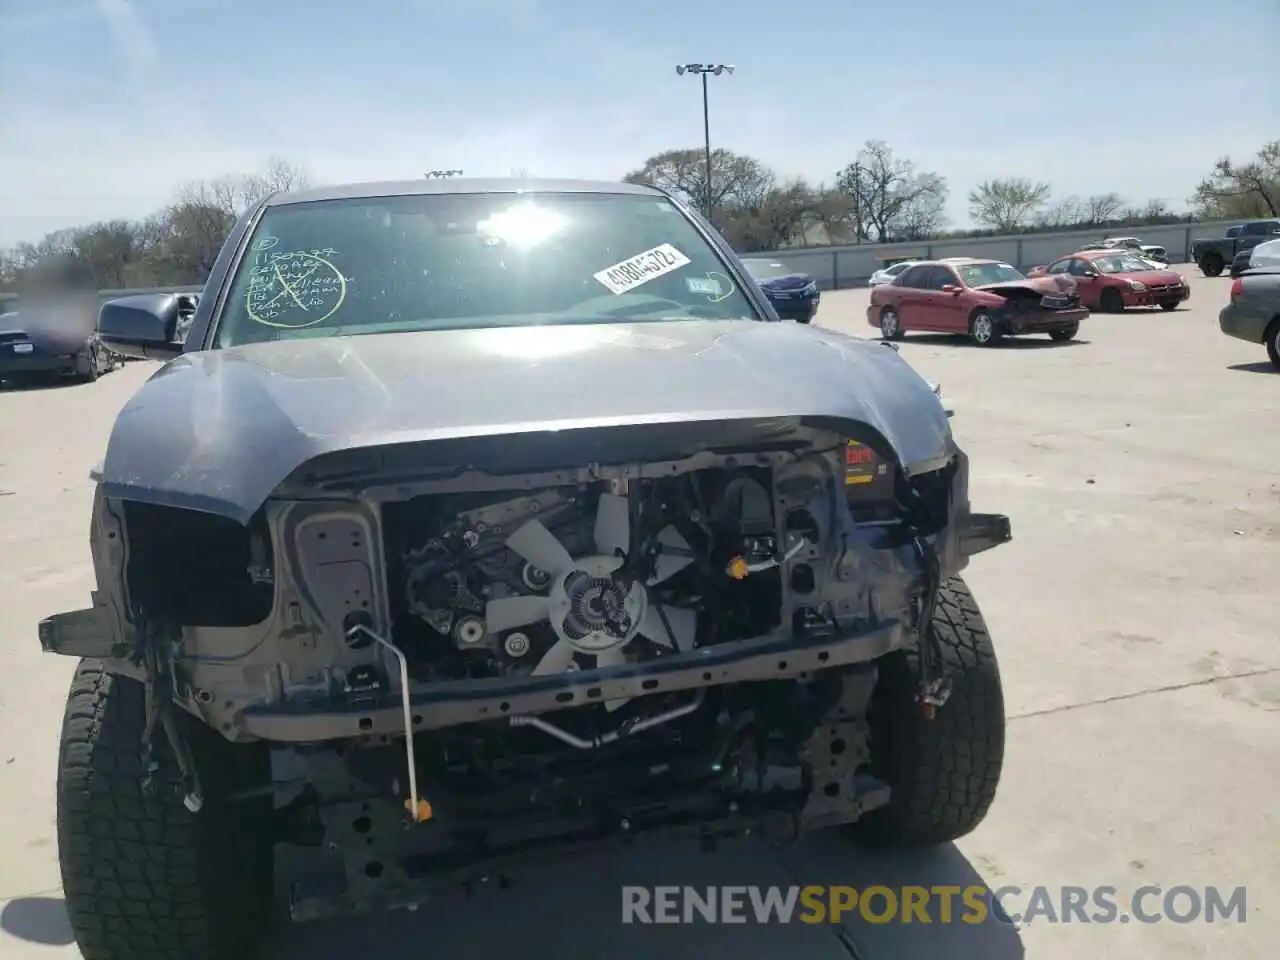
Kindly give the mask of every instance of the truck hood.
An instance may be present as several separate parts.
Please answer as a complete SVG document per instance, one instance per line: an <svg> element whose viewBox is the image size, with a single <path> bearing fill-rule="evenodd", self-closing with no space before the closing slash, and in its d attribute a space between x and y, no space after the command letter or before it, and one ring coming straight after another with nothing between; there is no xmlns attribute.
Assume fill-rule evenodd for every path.
<svg viewBox="0 0 1280 960"><path fill-rule="evenodd" d="M879 431L907 468L945 460L954 450L945 413L930 387L897 353L879 344L804 325L739 320L662 322L458 330L285 340L185 354L162 367L125 405L113 428L98 479L106 496L198 509L247 522L275 488L301 465L322 454L393 444L629 425L808 416L856 420Z"/></svg>

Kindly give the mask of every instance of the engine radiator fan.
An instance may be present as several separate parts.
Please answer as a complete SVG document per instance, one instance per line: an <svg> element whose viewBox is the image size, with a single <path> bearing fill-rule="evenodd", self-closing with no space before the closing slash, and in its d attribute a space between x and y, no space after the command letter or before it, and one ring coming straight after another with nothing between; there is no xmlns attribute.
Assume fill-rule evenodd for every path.
<svg viewBox="0 0 1280 960"><path fill-rule="evenodd" d="M594 533L596 554L575 558L547 528L535 518L517 529L505 542L509 548L548 577L547 594L494 599L487 603L485 615L488 632L495 633L548 621L557 639L532 671L536 675L558 674L577 669L577 655L593 657L597 668L626 664L626 649L637 636L665 648L686 651L694 647L697 623L696 610L663 605L651 596L650 588L665 581L692 562L689 544L673 526L664 527L657 536L659 550L649 582L628 584L618 574L630 545L630 522L628 502L622 495L602 494L598 502ZM606 708L613 711L627 702L627 698L605 701Z"/></svg>

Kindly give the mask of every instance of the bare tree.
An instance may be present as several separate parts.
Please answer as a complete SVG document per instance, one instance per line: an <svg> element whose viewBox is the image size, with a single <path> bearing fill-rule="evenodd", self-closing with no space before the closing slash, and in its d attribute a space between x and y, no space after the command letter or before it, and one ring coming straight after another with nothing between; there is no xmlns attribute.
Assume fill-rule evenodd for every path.
<svg viewBox="0 0 1280 960"><path fill-rule="evenodd" d="M1265 143L1255 158L1239 165L1229 157L1223 157L1216 162L1212 173L1199 183L1190 201L1204 219L1243 219L1280 216L1280 140Z"/></svg>
<svg viewBox="0 0 1280 960"><path fill-rule="evenodd" d="M1079 197L1069 196L1048 206L1035 214L1033 219L1036 226L1045 229L1053 230L1060 229L1068 229L1078 226L1087 219L1085 204Z"/></svg>
<svg viewBox="0 0 1280 960"><path fill-rule="evenodd" d="M682 194L703 209L709 199L713 213L721 213L755 201L774 186L774 174L757 159L725 149L713 149L711 157L711 180L708 185L704 150L694 148L671 150L650 157L640 168L625 175L624 182L652 184Z"/></svg>
<svg viewBox="0 0 1280 960"><path fill-rule="evenodd" d="M1116 220L1124 207L1124 200L1117 194L1113 192L1090 196L1085 203L1084 219L1083 224L1089 226L1101 225Z"/></svg>
<svg viewBox="0 0 1280 960"><path fill-rule="evenodd" d="M912 161L896 158L890 147L883 141L869 140L864 145L857 158L837 175L837 188L851 200L854 236L870 239L873 230L877 241L883 242L898 234L921 236L935 232L945 223L944 213L948 190L945 179L936 173L917 171Z"/></svg>
<svg viewBox="0 0 1280 960"><path fill-rule="evenodd" d="M816 220L821 204L820 198L812 188L798 178L782 185L763 185L751 194L746 194L726 218L722 230L733 246L741 252L763 251L791 245L799 240L803 243L805 227Z"/></svg>
<svg viewBox="0 0 1280 960"><path fill-rule="evenodd" d="M1031 222L1035 214L1047 201L1050 194L1050 184L1014 177L1005 179L994 179L982 182L969 193L970 215L975 221L1005 233L1016 231Z"/></svg>
<svg viewBox="0 0 1280 960"><path fill-rule="evenodd" d="M305 189L311 186L311 179L307 171L302 167L277 156L272 156L262 172L251 176L256 181L255 186L263 191L264 196L276 192L287 192Z"/></svg>

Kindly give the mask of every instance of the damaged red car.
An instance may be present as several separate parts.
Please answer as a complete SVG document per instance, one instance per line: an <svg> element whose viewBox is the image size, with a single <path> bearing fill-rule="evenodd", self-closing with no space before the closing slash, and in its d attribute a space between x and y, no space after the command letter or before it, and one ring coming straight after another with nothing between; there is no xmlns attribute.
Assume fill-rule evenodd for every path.
<svg viewBox="0 0 1280 960"><path fill-rule="evenodd" d="M1172 310L1189 298L1190 290L1183 276L1171 270L1161 268L1155 263L1132 251L1090 250L1077 252L1030 271L1031 276L1070 277L1076 281L1078 294L1082 303L1090 309L1118 313L1129 307L1144 306L1158 306L1166 310Z"/></svg>
<svg viewBox="0 0 1280 960"><path fill-rule="evenodd" d="M1011 265L1002 261L972 258L922 262L903 272L891 283L873 288L867 314L868 324L879 329L885 340L896 340L908 332L967 334L977 345L991 346L1006 336L1046 333L1055 341L1069 341L1077 334L1081 320L1089 313L1080 303L1073 277L1061 274L1030 279Z"/></svg>

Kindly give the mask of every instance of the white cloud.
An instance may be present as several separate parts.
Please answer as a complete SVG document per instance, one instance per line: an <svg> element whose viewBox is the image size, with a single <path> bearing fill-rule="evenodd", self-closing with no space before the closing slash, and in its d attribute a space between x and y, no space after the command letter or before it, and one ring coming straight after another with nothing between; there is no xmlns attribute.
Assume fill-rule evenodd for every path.
<svg viewBox="0 0 1280 960"><path fill-rule="evenodd" d="M97 10L106 23L116 45L126 59L131 68L138 70L152 65L156 61L157 53L155 41L150 30L139 14L132 0L94 0Z"/></svg>

